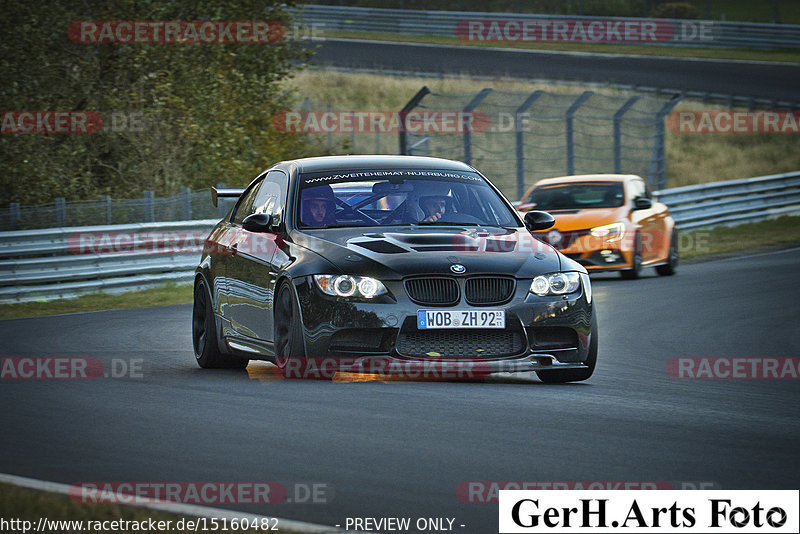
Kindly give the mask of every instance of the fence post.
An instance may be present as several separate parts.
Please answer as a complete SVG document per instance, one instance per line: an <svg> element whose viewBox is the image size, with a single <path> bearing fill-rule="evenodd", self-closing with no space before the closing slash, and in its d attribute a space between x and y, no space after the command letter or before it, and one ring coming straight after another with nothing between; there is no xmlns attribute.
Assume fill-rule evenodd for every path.
<svg viewBox="0 0 800 534"><path fill-rule="evenodd" d="M523 115L530 107L544 92L540 90L537 90L528 96L526 100L519 106L515 112L516 151L517 196L520 201L525 191L525 186L524 143L524 134L522 126L522 121Z"/></svg>
<svg viewBox="0 0 800 534"><path fill-rule="evenodd" d="M681 95L676 95L669 101L658 111L654 120L655 138L650 168L647 179L648 185L654 190L661 190L666 188L665 159L665 148L664 144L665 132L664 120L666 116L677 104L682 99Z"/></svg>
<svg viewBox="0 0 800 534"><path fill-rule="evenodd" d="M566 148L567 168L566 175L575 175L574 154L574 116L577 111L594 93L591 91L584 91L573 103L568 109L566 113Z"/></svg>
<svg viewBox="0 0 800 534"><path fill-rule="evenodd" d="M56 215L56 227L64 227L66 224L66 203L65 198L61 197L55 199Z"/></svg>
<svg viewBox="0 0 800 534"><path fill-rule="evenodd" d="M406 117L411 110L418 106L421 100L427 95L431 93L430 89L425 86L423 86L409 101L402 109L400 112L400 126L398 134L399 136L399 155L408 155L408 144L407 133L405 129L405 121Z"/></svg>
<svg viewBox="0 0 800 534"><path fill-rule="evenodd" d="M154 203L154 191L144 191L145 213L145 222L155 222Z"/></svg>
<svg viewBox="0 0 800 534"><path fill-rule="evenodd" d="M105 204L106 208L106 224L110 225L113 221L112 214L112 210L111 197L108 195L102 195L101 198L101 202Z"/></svg>
<svg viewBox="0 0 800 534"><path fill-rule="evenodd" d="M10 229L15 231L18 227L18 223L21 217L20 202L11 202L10 205Z"/></svg>
<svg viewBox="0 0 800 534"><path fill-rule="evenodd" d="M618 174L622 173L621 152L621 123L622 117L640 98L640 96L633 96L620 107L615 113L613 117L613 136L614 168L614 172Z"/></svg>
<svg viewBox="0 0 800 534"><path fill-rule="evenodd" d="M350 154L359 153L355 149L356 139L355 134L356 136L355 117L355 111L351 111L351 124L353 125L351 131L351 135Z"/></svg>
<svg viewBox="0 0 800 534"><path fill-rule="evenodd" d="M329 131L327 137L327 148L330 153L331 150L333 145L332 138L332 132ZM332 110L332 107L329 103L327 106L327 111L329 114Z"/></svg>
<svg viewBox="0 0 800 534"><path fill-rule="evenodd" d="M468 127L464 128L463 138L464 146L464 162L471 165L472 157L471 131L472 127L470 121ZM461 110L467 113L471 113L493 90L490 88L484 88ZM463 124L462 123L461 127L468 126Z"/></svg>
<svg viewBox="0 0 800 534"><path fill-rule="evenodd" d="M184 211L184 220L192 220L191 190L189 187L184 187L182 195L183 197Z"/></svg>

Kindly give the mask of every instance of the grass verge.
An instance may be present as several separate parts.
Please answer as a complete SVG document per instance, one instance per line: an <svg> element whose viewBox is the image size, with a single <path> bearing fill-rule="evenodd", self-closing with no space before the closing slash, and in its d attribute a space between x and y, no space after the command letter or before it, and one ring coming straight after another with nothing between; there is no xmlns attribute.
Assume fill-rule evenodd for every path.
<svg viewBox="0 0 800 534"><path fill-rule="evenodd" d="M520 41L464 41L456 37L415 35L378 32L334 31L320 31L320 38L338 38L395 42L433 44L453 46L463 46L520 49L550 51L635 55L648 56L717 59L800 63L800 52L791 50L716 49L712 48L598 43L579 43Z"/></svg>
<svg viewBox="0 0 800 534"><path fill-rule="evenodd" d="M731 227L720 227L709 230L698 230L690 232L681 232L679 236L679 252L682 260L697 259L714 259L714 256L768 247L792 245L800 245L800 216L783 216L775 219Z"/></svg>
<svg viewBox="0 0 800 534"><path fill-rule="evenodd" d="M0 319L25 317L124 308L133 308L192 303L192 284L177 284L171 283L144 290L117 294L94 293L85 295L74 299L63 299L39 302L32 302L0 305Z"/></svg>
<svg viewBox="0 0 800 534"><path fill-rule="evenodd" d="M170 520L169 529L158 529L162 532L196 532L194 528L176 528L180 525L186 526L188 521L193 521L199 525L198 531L213 533L223 533L232 531L213 528L210 517L204 521L209 530L204 530L202 520L191 516L184 516L140 507L115 504L86 504L73 501L69 496L30 489L2 483L0 487L0 518L6 521L14 520L29 521L29 531L35 530L41 517L50 521L83 522L81 529L76 523L56 525L51 524L51 528L45 528L46 532L57 534L79 534L89 531L102 531L122 533L147 531L147 528L137 528L129 523L116 523L117 528L110 522L117 521L136 522L146 527L149 521L158 522L163 521L165 527ZM23 532L24 523L9 524L2 532ZM263 532L264 529L238 530L238 532ZM90 528L89 521L92 527L105 522L106 528ZM289 533L293 532L281 528L278 521L279 531ZM227 525L232 530L232 522L228 519ZM269 524L274 527L274 520ZM221 519L217 525L222 525ZM121 526L131 527L126 529Z"/></svg>

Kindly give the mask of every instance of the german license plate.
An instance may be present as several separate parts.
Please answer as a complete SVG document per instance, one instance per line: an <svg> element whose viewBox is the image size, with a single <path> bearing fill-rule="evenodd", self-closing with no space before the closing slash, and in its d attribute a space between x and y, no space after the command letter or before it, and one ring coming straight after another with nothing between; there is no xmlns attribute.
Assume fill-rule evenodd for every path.
<svg viewBox="0 0 800 534"><path fill-rule="evenodd" d="M501 329L505 328L505 310L487 309L470 309L468 310L418 310L418 329L441 329L488 328Z"/></svg>

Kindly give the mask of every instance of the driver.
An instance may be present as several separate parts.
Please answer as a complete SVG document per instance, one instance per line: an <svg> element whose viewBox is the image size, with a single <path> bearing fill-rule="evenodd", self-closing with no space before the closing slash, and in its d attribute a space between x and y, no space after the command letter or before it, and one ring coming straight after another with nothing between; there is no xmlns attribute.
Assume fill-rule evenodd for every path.
<svg viewBox="0 0 800 534"><path fill-rule="evenodd" d="M447 211L447 197L442 195L432 195L430 196L425 196L420 198L419 203L421 209L423 210L425 217L421 222L435 222L441 219Z"/></svg>
<svg viewBox="0 0 800 534"><path fill-rule="evenodd" d="M332 188L328 185L322 185L304 189L302 193L301 219L304 224L309 226L322 227L328 226L336 223L335 214L335 197Z"/></svg>

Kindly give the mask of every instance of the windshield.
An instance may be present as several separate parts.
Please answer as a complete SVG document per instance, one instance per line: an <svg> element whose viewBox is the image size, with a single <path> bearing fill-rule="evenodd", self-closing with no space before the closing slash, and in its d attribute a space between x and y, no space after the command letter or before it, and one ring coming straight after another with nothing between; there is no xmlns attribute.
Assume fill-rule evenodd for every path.
<svg viewBox="0 0 800 534"><path fill-rule="evenodd" d="M624 201L622 182L587 182L566 184L550 185L538 187L533 190L526 203L532 203L534 208L538 210L578 210L596 208L613 208L622 206Z"/></svg>
<svg viewBox="0 0 800 534"><path fill-rule="evenodd" d="M315 228L361 226L420 225L519 226L511 211L501 198L478 173L453 171L413 170L389 170L385 171L360 171L340 174L322 173L302 175L300 179L300 203L298 228Z"/></svg>

